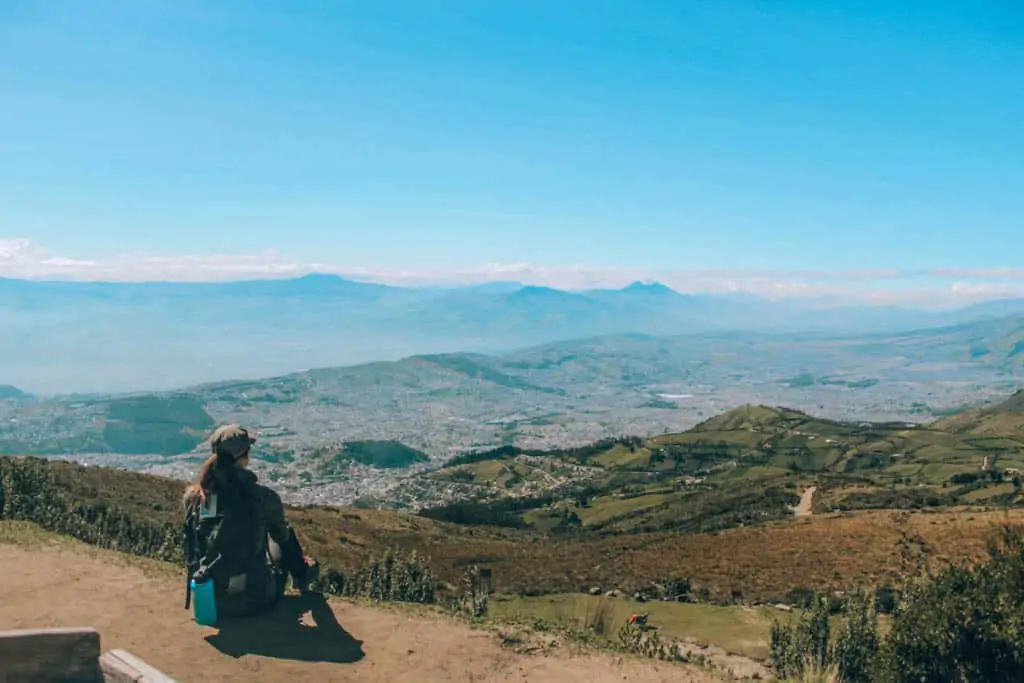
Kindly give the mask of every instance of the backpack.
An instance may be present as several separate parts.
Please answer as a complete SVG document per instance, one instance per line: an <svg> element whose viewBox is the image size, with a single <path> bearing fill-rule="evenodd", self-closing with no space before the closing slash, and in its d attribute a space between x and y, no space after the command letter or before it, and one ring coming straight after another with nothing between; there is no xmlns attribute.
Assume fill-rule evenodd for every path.
<svg viewBox="0 0 1024 683"><path fill-rule="evenodd" d="M248 573L260 558L259 547L254 538L255 519L251 504L239 491L229 488L207 496L205 503L197 499L187 508L184 529L184 548L187 571L185 609L190 608L191 596L189 582L194 579L198 583L208 580L214 581L215 593L222 595L226 592L229 577L239 574Z"/></svg>

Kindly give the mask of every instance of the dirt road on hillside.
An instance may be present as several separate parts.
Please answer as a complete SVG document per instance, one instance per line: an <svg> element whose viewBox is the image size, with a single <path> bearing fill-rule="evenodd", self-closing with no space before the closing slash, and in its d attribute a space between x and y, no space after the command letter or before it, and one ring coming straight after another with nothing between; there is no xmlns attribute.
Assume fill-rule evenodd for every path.
<svg viewBox="0 0 1024 683"><path fill-rule="evenodd" d="M799 517L809 516L812 515L813 507L813 497L817 488L816 486L811 486L802 493L798 504L794 509L794 516Z"/></svg>
<svg viewBox="0 0 1024 683"><path fill-rule="evenodd" d="M90 626L100 630L102 649L125 648L179 681L277 681L444 682L552 681L608 683L612 681L706 683L715 680L699 669L607 655L574 655L560 647L540 655L520 654L503 647L494 633L474 630L441 616L414 616L399 609L377 609L341 601L305 600L291 595L275 613L218 630L195 625L183 607L184 578L179 582L142 570L115 553L81 551L62 547L32 549L0 544L0 629Z"/></svg>

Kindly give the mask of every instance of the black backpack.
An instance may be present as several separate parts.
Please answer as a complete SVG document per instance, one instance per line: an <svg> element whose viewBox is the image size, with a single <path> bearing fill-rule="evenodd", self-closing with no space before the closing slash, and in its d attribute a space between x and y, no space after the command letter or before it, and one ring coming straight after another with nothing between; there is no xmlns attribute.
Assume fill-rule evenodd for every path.
<svg viewBox="0 0 1024 683"><path fill-rule="evenodd" d="M194 579L198 583L208 580L214 581L215 592L222 594L226 590L228 581L231 576L248 572L260 556L254 540L255 520L251 502L239 491L230 486L209 496L204 504L196 497L187 508L184 529L184 550L187 570L185 608L189 609L191 602L190 581Z"/></svg>

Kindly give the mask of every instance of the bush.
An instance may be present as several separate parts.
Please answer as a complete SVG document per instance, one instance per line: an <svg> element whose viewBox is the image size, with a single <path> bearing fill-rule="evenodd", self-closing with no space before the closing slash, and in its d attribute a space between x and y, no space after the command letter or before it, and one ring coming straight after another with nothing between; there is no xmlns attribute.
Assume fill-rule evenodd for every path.
<svg viewBox="0 0 1024 683"><path fill-rule="evenodd" d="M594 604L593 609L588 608L584 618L584 628L598 636L603 636L608 635L611 622L614 612L614 608L615 604L613 599L602 597Z"/></svg>
<svg viewBox="0 0 1024 683"><path fill-rule="evenodd" d="M890 615L895 611L900 599L900 592L896 589L890 586L880 586L875 591L875 600L874 607L877 613Z"/></svg>
<svg viewBox="0 0 1024 683"><path fill-rule="evenodd" d="M825 599L816 599L809 610L804 611L796 623L787 627L776 620L772 625L770 639L770 657L773 667L778 675L783 678L803 675L807 668L826 669L832 662L832 652L830 648L830 628L828 604Z"/></svg>
<svg viewBox="0 0 1024 683"><path fill-rule="evenodd" d="M437 582L426 561L414 552L405 557L388 549L379 559L372 560L369 565L347 575L341 571L333 570L327 572L323 586L324 592L350 597L365 597L375 601L404 602L431 604L436 602Z"/></svg>
<svg viewBox="0 0 1024 683"><path fill-rule="evenodd" d="M690 602L694 600L692 581L688 578L675 577L667 581L665 585L665 597L678 602Z"/></svg>
<svg viewBox="0 0 1024 683"><path fill-rule="evenodd" d="M182 529L173 525L139 518L114 505L102 500L81 501L75 498L58 484L46 460L37 458L13 458L3 457L0 461L0 518L32 522L49 531L66 535L96 546L172 562L183 559Z"/></svg>
<svg viewBox="0 0 1024 683"><path fill-rule="evenodd" d="M895 615L891 632L885 644L887 679L896 683L910 682L935 683L942 681L1024 681L1024 536L1019 529L1006 528L990 547L990 561L973 569L963 566L950 567L934 579L925 579L912 585Z"/></svg>
<svg viewBox="0 0 1024 683"><path fill-rule="evenodd" d="M848 597L845 603L843 616L834 647L833 659L838 673L844 683L872 683L872 668L879 650L879 642L877 618L872 598L865 594L859 593Z"/></svg>
<svg viewBox="0 0 1024 683"><path fill-rule="evenodd" d="M786 596L785 601L789 604L802 609L809 609L814 605L816 598L816 593L811 589L804 587L797 587L790 590Z"/></svg>
<svg viewBox="0 0 1024 683"><path fill-rule="evenodd" d="M478 618L483 616L487 613L489 602L489 594L482 584L479 567L473 564L465 572L462 579L462 589L455 605L458 611L472 618Z"/></svg>
<svg viewBox="0 0 1024 683"><path fill-rule="evenodd" d="M680 645L674 642L664 643L657 632L648 632L635 624L627 623L620 630L618 635L620 647L628 652L646 657L668 661L685 662L690 661Z"/></svg>
<svg viewBox="0 0 1024 683"><path fill-rule="evenodd" d="M1024 532L1019 528L1005 528L989 546L990 560L976 567L952 566L933 577L925 576L909 586L893 611L891 630L886 638L879 637L875 607L897 599L890 588L876 590L874 599L862 593L849 597L843 610L834 648L829 649L827 606L820 600L793 625L772 624L770 654L773 667L780 677L799 677L811 666L819 670L835 665L844 683L975 683L1024 681Z"/></svg>

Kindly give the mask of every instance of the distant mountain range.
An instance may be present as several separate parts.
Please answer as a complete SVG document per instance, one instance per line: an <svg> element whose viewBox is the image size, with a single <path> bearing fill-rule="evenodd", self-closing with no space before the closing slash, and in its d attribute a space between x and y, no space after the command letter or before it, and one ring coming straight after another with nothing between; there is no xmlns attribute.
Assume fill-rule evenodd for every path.
<svg viewBox="0 0 1024 683"><path fill-rule="evenodd" d="M1024 300L996 301L944 312L880 306L830 306L815 300L770 301L745 295L685 295L657 283L635 283L621 289L574 292L507 282L451 288L409 288L354 281L331 275L311 275L295 279L242 281L222 283L168 283L59 282L0 279L0 379L38 394L169 389L212 380L254 378L315 368L403 358L411 355L454 352L498 353L559 341L620 334L673 335L708 333L766 333L805 336L859 335L966 323L1024 312Z"/></svg>

